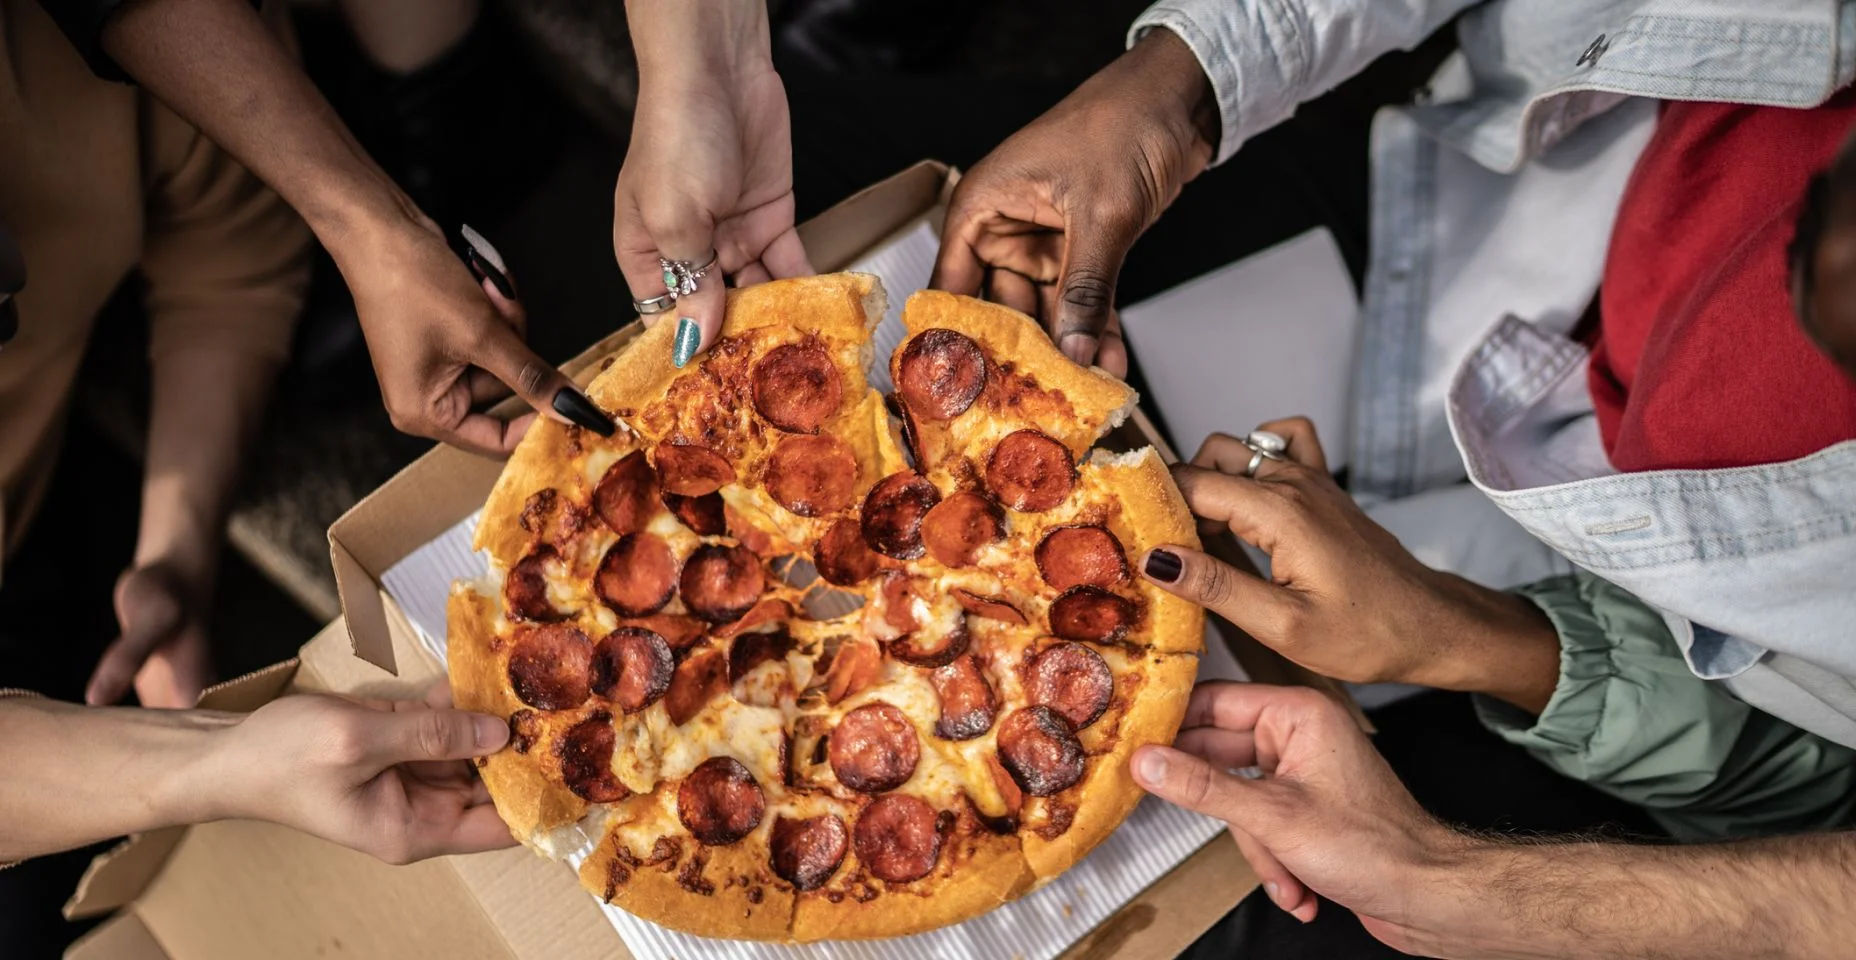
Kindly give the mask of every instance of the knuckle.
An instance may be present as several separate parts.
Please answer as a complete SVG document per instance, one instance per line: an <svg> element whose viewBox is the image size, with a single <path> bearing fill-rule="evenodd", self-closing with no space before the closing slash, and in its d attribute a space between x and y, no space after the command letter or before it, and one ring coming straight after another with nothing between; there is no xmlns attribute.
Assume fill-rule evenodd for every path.
<svg viewBox="0 0 1856 960"><path fill-rule="evenodd" d="M421 756L433 759L441 759L449 755L453 734L453 729L446 716L439 711L426 711L419 718L415 728L417 749Z"/></svg>
<svg viewBox="0 0 1856 960"><path fill-rule="evenodd" d="M515 377L515 383L511 385L520 393L526 396L538 395L549 379L550 373L546 365L534 358L525 361L518 370Z"/></svg>
<svg viewBox="0 0 1856 960"><path fill-rule="evenodd" d="M1104 272L1088 267L1072 269L1065 277L1061 297L1063 305L1086 314L1097 314L1105 312L1111 304L1113 295L1113 279Z"/></svg>
<svg viewBox="0 0 1856 960"><path fill-rule="evenodd" d="M1222 564L1214 562L1203 562L1199 564L1194 581L1194 591L1205 606L1215 609L1224 607L1231 597L1232 585L1229 572Z"/></svg>
<svg viewBox="0 0 1856 960"><path fill-rule="evenodd" d="M331 721L326 730L326 742L330 760L336 764L347 765L358 763L368 756L368 742L365 730L350 717L338 717Z"/></svg>

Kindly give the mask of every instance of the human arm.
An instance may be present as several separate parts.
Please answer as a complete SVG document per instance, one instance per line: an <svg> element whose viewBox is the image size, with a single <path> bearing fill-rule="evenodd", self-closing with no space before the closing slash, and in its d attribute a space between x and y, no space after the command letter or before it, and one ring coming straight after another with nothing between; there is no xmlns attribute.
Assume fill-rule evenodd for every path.
<svg viewBox="0 0 1856 960"><path fill-rule="evenodd" d="M170 711L84 707L37 699L0 699L0 826L0 862L45 854L128 833L168 826L235 818L273 821L396 862L509 846L514 842L465 760L494 753L508 740L507 724L496 718L413 702L353 702L325 695L286 696L248 714L200 710Z"/></svg>
<svg viewBox="0 0 1856 960"><path fill-rule="evenodd" d="M668 317L679 323L672 362L681 367L719 335L725 305L724 274L744 285L776 277L802 276L813 272L795 228L790 117L783 85L772 67L767 5L759 0L722 0L696 4L679 0L627 0L626 10L639 68L639 90L630 143L615 187L613 241L617 262L635 299L661 296L666 289L659 257L702 264L713 251L717 262L693 293L680 297Z"/></svg>
<svg viewBox="0 0 1856 960"><path fill-rule="evenodd" d="M1842 957L1856 931L1856 918L1844 903L1856 876L1856 834L1837 833L1697 846L1654 846L1550 840L1515 841L1456 832L1422 811L1341 705L1312 690L1210 682L1195 691L1175 747L1143 747L1131 760L1137 782L1163 799L1226 821L1275 902L1305 921L1314 918L1320 894L1354 911L1373 935L1397 949L1426 956L1491 958L1638 957ZM1254 781L1225 771L1255 766L1263 775Z"/></svg>
<svg viewBox="0 0 1856 960"><path fill-rule="evenodd" d="M523 435L528 421L503 422L473 409L492 397L499 382L547 415L606 432L612 424L522 342L519 317L512 319L452 253L442 233L366 154L257 13L243 0L133 0L116 8L102 26L101 47L124 70L261 179L297 210L331 254L352 292L388 410L399 428L489 454L506 454Z"/></svg>
<svg viewBox="0 0 1856 960"><path fill-rule="evenodd" d="M1473 0L1298 0L1294 2L1164 0L1143 13L1129 32L1129 50L1056 106L995 149L962 178L952 197L932 286L958 293L991 297L1041 319L1064 352L1079 363L1097 362L1115 374L1125 374L1126 358L1114 315L1116 282L1128 249L1205 166L1227 158L1252 136L1288 118L1297 107L1357 73L1382 53L1415 46Z"/></svg>

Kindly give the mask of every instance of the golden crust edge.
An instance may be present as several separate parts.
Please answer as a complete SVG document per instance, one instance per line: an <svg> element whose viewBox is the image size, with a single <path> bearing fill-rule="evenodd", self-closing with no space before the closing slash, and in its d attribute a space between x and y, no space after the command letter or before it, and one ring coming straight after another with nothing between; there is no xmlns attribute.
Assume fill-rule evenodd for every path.
<svg viewBox="0 0 1856 960"><path fill-rule="evenodd" d="M716 885L715 891L707 897L697 896L679 885L678 871L693 853L688 849L682 850L672 870L649 865L630 870L630 879L608 901L605 895L609 873L616 859L617 831L609 829L579 869L580 884L597 898L627 912L661 926L704 937L771 942L791 942L795 898L790 890L771 884L763 886L763 900L757 904L748 901L745 887ZM764 835L769 827L764 823L751 837L731 846L700 848L693 839L685 839L684 846L708 851L710 867L720 867L724 873L743 866L760 867L746 851L765 850ZM749 847L752 837L760 837L762 842Z"/></svg>
<svg viewBox="0 0 1856 960"><path fill-rule="evenodd" d="M1093 453L1081 468L1093 474L1093 481L1120 501L1124 527L1141 535L1128 560L1137 570L1130 575L1148 606L1151 626L1147 647L1170 653L1202 653L1205 632L1204 609L1150 583L1137 573L1143 554L1156 546L1175 545L1198 549L1201 545L1194 518L1156 449L1147 447L1124 454Z"/></svg>
<svg viewBox="0 0 1856 960"><path fill-rule="evenodd" d="M508 691L490 644L494 635L495 603L465 582L455 583L448 601L447 663L454 702L459 709L492 714L506 720L522 706ZM538 851L541 838L557 829L577 823L586 816L590 805L563 786L545 778L538 763L508 747L480 761L478 771L503 819L517 840Z"/></svg>
<svg viewBox="0 0 1856 960"><path fill-rule="evenodd" d="M865 940L901 937L947 927L987 913L1035 888L1035 878L1022 852L1022 837L986 834L983 853L950 869L959 873L936 874L915 883L942 881L908 902L909 910L896 909L898 897L910 895L905 885L902 893L887 893L865 904L848 897L835 904L814 892L796 899L792 936L796 942L806 943L824 940ZM849 868L855 861L855 853L848 853L842 870ZM971 882L974 875L995 880L989 884Z"/></svg>

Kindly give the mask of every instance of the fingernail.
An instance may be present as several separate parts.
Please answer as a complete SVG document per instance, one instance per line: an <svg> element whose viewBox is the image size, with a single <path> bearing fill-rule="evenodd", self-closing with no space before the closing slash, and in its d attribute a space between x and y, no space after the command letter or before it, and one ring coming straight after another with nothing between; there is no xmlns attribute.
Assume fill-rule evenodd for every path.
<svg viewBox="0 0 1856 960"><path fill-rule="evenodd" d="M507 723L493 716L477 715L473 721L475 746L478 751L491 752L500 749L510 738L510 729Z"/></svg>
<svg viewBox="0 0 1856 960"><path fill-rule="evenodd" d="M1266 894L1272 902L1280 906L1282 905L1280 899L1280 885L1272 880L1263 884Z"/></svg>
<svg viewBox="0 0 1856 960"><path fill-rule="evenodd" d="M693 318L683 317L679 321L673 348L673 365L680 369L686 365L695 354L701 342L701 330Z"/></svg>
<svg viewBox="0 0 1856 960"><path fill-rule="evenodd" d="M1073 362L1086 367L1092 365L1098 348L1098 341L1096 337L1082 333L1073 333L1063 336L1060 342L1060 349Z"/></svg>
<svg viewBox="0 0 1856 960"><path fill-rule="evenodd" d="M615 423L586 397L578 391L570 387L563 387L552 397L551 406L555 411L575 423L604 437L612 436L616 428Z"/></svg>
<svg viewBox="0 0 1856 960"><path fill-rule="evenodd" d="M1138 773L1141 779L1148 784L1159 784L1164 782L1167 770L1167 762L1158 750L1149 750L1144 752L1137 761Z"/></svg>
<svg viewBox="0 0 1856 960"><path fill-rule="evenodd" d="M1157 581L1170 584L1176 582L1183 571L1183 563L1177 555L1162 549L1153 549L1149 554L1144 565L1144 571L1147 576Z"/></svg>
<svg viewBox="0 0 1856 960"><path fill-rule="evenodd" d="M460 233L465 242L468 255L467 261L472 270L481 278L488 279L503 297L512 301L516 299L515 290L507 275L507 268L499 252L478 232L468 225L461 225Z"/></svg>

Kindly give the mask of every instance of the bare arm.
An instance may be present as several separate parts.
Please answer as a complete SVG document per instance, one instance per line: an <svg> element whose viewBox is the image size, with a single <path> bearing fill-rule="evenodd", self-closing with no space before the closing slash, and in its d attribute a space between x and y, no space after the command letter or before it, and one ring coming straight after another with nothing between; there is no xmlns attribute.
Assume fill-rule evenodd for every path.
<svg viewBox="0 0 1856 960"><path fill-rule="evenodd" d="M509 318L451 252L442 233L370 158L261 19L243 0L132 0L112 15L103 32L102 47L123 69L262 180L302 215L333 258L352 292L388 410L399 428L491 455L507 455L526 432L526 418L507 423L474 410L491 396L490 381L500 381L545 415L609 435L614 425L557 371L530 351L521 339L519 307Z"/></svg>
<svg viewBox="0 0 1856 960"><path fill-rule="evenodd" d="M1174 747L1142 747L1133 758L1133 775L1144 788L1168 801L1226 821L1275 904L1307 922L1323 907L1315 892L1355 912L1370 933L1401 951L1427 956L1487 960L1584 957L1681 958L1688 960L1846 957L1856 939L1856 913L1848 906L1856 881L1856 833L1834 833L1693 846L1555 841L1532 843L1466 835L1439 823L1418 806L1343 707L1311 690L1219 682L1196 689ZM1263 775L1254 781L1225 772L1255 766Z"/></svg>
<svg viewBox="0 0 1856 960"><path fill-rule="evenodd" d="M45 700L0 698L0 862L36 856L138 831L226 818L275 821L394 862L508 846L514 842L464 759L492 754L507 742L508 728L500 719L412 702L360 704L325 696L286 696L250 714L81 707Z"/></svg>

